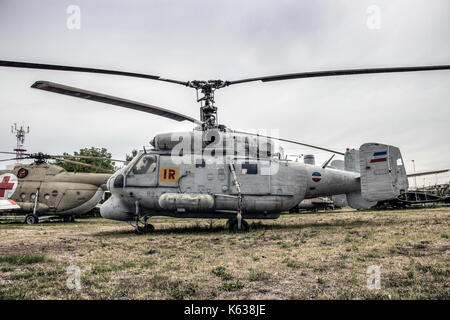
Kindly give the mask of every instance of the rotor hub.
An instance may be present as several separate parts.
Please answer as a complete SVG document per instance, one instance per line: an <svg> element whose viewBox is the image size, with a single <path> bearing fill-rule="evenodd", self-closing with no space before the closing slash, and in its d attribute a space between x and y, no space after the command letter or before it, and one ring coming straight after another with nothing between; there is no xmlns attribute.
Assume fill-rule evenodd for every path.
<svg viewBox="0 0 450 320"><path fill-rule="evenodd" d="M205 130L218 127L217 116L217 108L214 104L214 94L215 90L228 86L229 82L221 80L210 80L206 81L202 80L195 80L187 83L187 86L196 89L197 93L197 102L201 103L200 112L200 119L202 123L202 129ZM199 91L203 96L199 97Z"/></svg>

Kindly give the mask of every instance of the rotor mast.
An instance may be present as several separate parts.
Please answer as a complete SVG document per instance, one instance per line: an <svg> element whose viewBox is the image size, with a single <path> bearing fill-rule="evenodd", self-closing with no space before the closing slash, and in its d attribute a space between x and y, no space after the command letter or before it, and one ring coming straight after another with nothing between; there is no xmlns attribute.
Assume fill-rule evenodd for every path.
<svg viewBox="0 0 450 320"><path fill-rule="evenodd" d="M213 80L203 81L195 80L187 83L187 86L196 89L197 93L197 102L200 102L201 105L200 110L200 121L202 122L202 126L203 130L215 128L219 127L217 120L217 108L215 105L214 94L215 90L222 88L227 86L227 82L220 80ZM199 92L204 95L199 98Z"/></svg>

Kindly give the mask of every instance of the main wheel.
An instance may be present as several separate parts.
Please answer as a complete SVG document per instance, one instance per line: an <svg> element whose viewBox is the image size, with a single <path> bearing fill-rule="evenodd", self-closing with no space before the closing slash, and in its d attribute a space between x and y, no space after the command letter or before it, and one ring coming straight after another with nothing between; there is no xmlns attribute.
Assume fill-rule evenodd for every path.
<svg viewBox="0 0 450 320"><path fill-rule="evenodd" d="M30 214L25 217L25 223L30 225L37 224L39 222L39 218L35 215L34 214Z"/></svg>
<svg viewBox="0 0 450 320"><path fill-rule="evenodd" d="M155 229L153 225L151 224L145 224L145 225L141 227L142 226L137 226L135 230L135 233L138 234L143 234L153 232Z"/></svg>
<svg viewBox="0 0 450 320"><path fill-rule="evenodd" d="M241 230L238 230L238 223L237 218L233 218L233 219L228 220L227 224L230 232L234 232L235 233L240 231L240 232L244 231L245 232L249 231L249 224L243 219L241 219Z"/></svg>

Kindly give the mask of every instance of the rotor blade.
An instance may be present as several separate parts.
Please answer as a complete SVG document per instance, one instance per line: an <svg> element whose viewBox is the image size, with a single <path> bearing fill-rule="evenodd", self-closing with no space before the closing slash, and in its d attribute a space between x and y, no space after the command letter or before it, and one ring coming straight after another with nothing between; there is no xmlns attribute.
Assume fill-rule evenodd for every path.
<svg viewBox="0 0 450 320"><path fill-rule="evenodd" d="M57 158L76 158L85 159L104 160L109 160L115 162L121 162L125 163L128 161L115 159L104 157L87 156L77 155L52 155L52 157Z"/></svg>
<svg viewBox="0 0 450 320"><path fill-rule="evenodd" d="M67 86L61 84L44 81L36 81L31 87L47 91L95 101L119 106L153 114L168 118L173 120L180 121L187 120L200 125L199 121L191 117L163 108L130 100L120 98L78 88Z"/></svg>
<svg viewBox="0 0 450 320"><path fill-rule="evenodd" d="M1 159L0 161L5 161L18 160L22 160L27 158L10 158L8 159Z"/></svg>
<svg viewBox="0 0 450 320"><path fill-rule="evenodd" d="M413 177L428 175L443 173L450 171L450 169L442 169L444 170L440 170L430 171L422 172L407 174L407 176L408 178Z"/></svg>
<svg viewBox="0 0 450 320"><path fill-rule="evenodd" d="M441 65L437 66L427 66L405 67L378 68L360 69L335 70L323 71L318 71L297 73L283 74L271 76L267 76L237 80L233 81L228 81L227 85L237 84L241 83L257 81L267 82L293 79L306 78L318 77L335 76L350 75L363 74L386 73L410 72L419 71L446 70L450 69L450 65Z"/></svg>
<svg viewBox="0 0 450 320"><path fill-rule="evenodd" d="M92 168L109 173L114 173L114 171L106 169L96 166L80 162L66 159L61 159L55 158L55 159L66 162L79 165L88 167Z"/></svg>
<svg viewBox="0 0 450 320"><path fill-rule="evenodd" d="M237 133L250 135L255 136L272 139L281 141L289 143L296 144L304 146L321 150L325 151L342 155L344 155L344 153L337 151L312 145L307 144L291 140L284 139L267 136L256 134L246 132L238 131L233 130L233 132Z"/></svg>
<svg viewBox="0 0 450 320"><path fill-rule="evenodd" d="M17 152L6 152L0 151L0 154L10 154L17 155ZM22 154L25 155L29 155L31 154L25 153Z"/></svg>
<svg viewBox="0 0 450 320"><path fill-rule="evenodd" d="M169 79L162 78L158 76L145 74L128 72L112 70L91 68L79 67L57 65L45 64L32 63L24 62L10 61L0 60L0 66L5 67L23 68L34 69L51 70L64 71L81 72L114 75L125 76L141 78L161 81L179 84L187 86L188 82Z"/></svg>

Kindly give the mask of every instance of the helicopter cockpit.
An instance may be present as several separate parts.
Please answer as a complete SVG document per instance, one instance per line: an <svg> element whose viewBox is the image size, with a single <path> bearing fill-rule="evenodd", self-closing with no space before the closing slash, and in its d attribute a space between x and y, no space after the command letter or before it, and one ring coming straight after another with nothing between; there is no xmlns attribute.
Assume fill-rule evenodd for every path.
<svg viewBox="0 0 450 320"><path fill-rule="evenodd" d="M156 171L158 163L158 154L149 154L144 152L140 152L130 163L127 167L124 172L126 176L126 182L127 186L152 186L156 185L157 181L157 176Z"/></svg>

